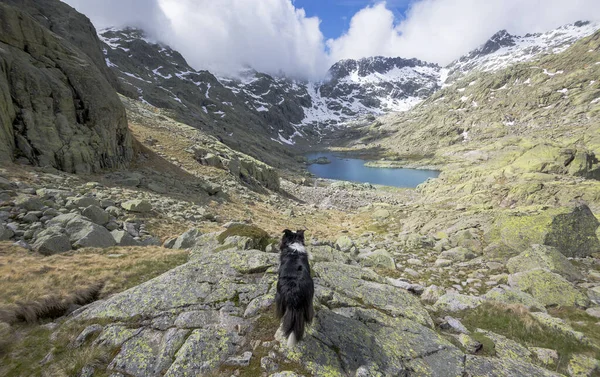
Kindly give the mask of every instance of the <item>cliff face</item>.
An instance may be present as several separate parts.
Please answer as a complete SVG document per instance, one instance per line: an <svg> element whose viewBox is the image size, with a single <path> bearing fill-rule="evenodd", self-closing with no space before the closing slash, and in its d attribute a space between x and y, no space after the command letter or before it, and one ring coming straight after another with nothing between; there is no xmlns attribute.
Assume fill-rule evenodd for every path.
<svg viewBox="0 0 600 377"><path fill-rule="evenodd" d="M132 159L131 137L128 130L125 110L107 77L90 56L40 23L25 10L34 9L26 5L16 7L5 4L13 1L0 2L0 158L5 161L24 156L34 165L45 166L49 165L68 172L85 173L124 166ZM95 39L93 25L81 26L80 35L90 34L89 40ZM94 47L91 43L86 48L92 51ZM57 22L47 20L47 22L56 26ZM62 3L52 1L60 8ZM64 25L70 23L67 17Z"/></svg>

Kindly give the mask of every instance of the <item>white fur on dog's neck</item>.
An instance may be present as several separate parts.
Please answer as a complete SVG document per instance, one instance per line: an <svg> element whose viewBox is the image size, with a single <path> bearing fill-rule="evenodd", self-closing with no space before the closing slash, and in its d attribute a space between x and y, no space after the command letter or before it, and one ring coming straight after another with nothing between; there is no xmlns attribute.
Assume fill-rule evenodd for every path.
<svg viewBox="0 0 600 377"><path fill-rule="evenodd" d="M290 249L299 253L306 253L306 251L305 246L300 243L296 242L294 243L288 245L288 246Z"/></svg>

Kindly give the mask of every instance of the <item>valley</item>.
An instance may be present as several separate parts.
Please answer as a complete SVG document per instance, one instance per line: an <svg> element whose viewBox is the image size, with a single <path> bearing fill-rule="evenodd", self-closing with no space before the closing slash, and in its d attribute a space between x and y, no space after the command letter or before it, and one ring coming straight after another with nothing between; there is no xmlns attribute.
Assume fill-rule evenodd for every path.
<svg viewBox="0 0 600 377"><path fill-rule="evenodd" d="M180 53L133 28L95 31L89 20L65 4L52 0L26 0L19 9L12 0L0 0L0 64L0 373L7 376L272 376L596 376L600 371L600 230L600 23L577 22L545 33L517 37L500 31L481 47L445 67L413 59L376 57L341 61L330 68L328 80L317 82L272 76L249 68L233 78L193 69ZM287 348L273 313L280 236L283 229L305 229L315 285L315 319L304 341L292 349ZM367 160L344 170L375 169L384 175L396 168L436 170L435 174L399 186L352 182L369 179L322 179L312 175L310 160L323 154ZM73 19L87 26L72 30ZM97 46L91 54L80 46Z"/></svg>

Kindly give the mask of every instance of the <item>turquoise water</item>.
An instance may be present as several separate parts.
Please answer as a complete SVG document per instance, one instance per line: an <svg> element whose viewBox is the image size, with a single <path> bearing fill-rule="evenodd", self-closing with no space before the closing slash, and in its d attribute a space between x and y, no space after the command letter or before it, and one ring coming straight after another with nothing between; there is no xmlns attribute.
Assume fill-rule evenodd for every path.
<svg viewBox="0 0 600 377"><path fill-rule="evenodd" d="M306 156L310 160L320 157L327 157L331 162L331 164L313 164L308 167L308 170L317 177L331 179L374 184L399 187L413 188L424 182L429 178L437 178L441 172L433 170L408 169L400 168L396 169L384 168L376 168L368 167L363 164L368 161L354 158L347 158L341 155L330 153L311 153Z"/></svg>

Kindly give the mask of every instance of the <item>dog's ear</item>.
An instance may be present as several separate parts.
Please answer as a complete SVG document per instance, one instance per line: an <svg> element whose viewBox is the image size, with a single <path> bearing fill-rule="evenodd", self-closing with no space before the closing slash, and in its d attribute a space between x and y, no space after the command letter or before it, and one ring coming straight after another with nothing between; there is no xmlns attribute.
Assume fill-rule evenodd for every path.
<svg viewBox="0 0 600 377"><path fill-rule="evenodd" d="M287 229L286 229L281 233L283 233L288 236L293 234L293 232L291 230Z"/></svg>
<svg viewBox="0 0 600 377"><path fill-rule="evenodd" d="M297 235L302 241L303 243L305 238L304 239L305 230L297 230L296 235L297 233Z"/></svg>

